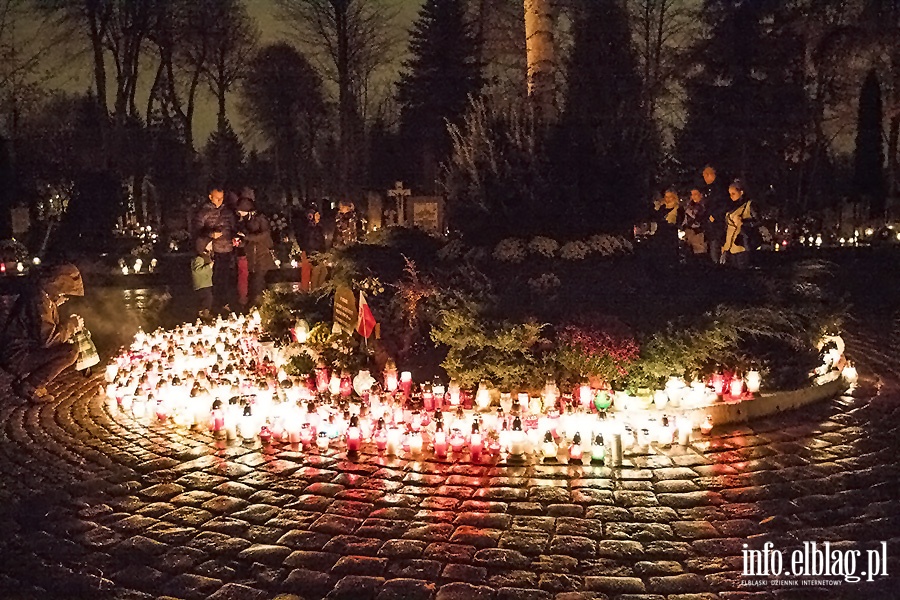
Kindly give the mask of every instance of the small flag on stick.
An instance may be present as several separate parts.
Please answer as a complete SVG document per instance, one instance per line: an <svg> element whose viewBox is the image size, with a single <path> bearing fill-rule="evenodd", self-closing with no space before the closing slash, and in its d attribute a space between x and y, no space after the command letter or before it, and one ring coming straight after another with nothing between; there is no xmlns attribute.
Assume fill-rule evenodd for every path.
<svg viewBox="0 0 900 600"><path fill-rule="evenodd" d="M360 291L360 295L358 313L357 331L363 338L368 339L372 334L375 329L377 322L372 312L367 303L364 292Z"/></svg>

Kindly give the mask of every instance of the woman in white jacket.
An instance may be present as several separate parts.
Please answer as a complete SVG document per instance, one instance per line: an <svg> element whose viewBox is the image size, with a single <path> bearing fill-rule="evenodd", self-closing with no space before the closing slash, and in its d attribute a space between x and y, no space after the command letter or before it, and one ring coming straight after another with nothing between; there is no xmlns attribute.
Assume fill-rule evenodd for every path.
<svg viewBox="0 0 900 600"><path fill-rule="evenodd" d="M746 232L742 232L746 222L751 221L754 217L753 209L751 200L746 197L744 183L740 180L735 180L729 187L729 195L732 201L732 205L726 215L726 234L722 249L720 263L731 265L737 268L745 268L749 265L751 248L746 242Z"/></svg>

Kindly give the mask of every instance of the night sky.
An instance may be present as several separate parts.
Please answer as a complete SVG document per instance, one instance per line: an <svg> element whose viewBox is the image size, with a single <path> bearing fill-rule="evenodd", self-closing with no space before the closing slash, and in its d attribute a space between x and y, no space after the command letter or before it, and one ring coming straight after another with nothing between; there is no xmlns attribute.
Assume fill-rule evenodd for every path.
<svg viewBox="0 0 900 600"><path fill-rule="evenodd" d="M50 83L50 87L55 87L80 94L93 86L88 54L83 53L78 61L73 63L70 54L66 53L64 57L60 56L52 71L53 78ZM251 15L256 19L261 35L260 43L264 44L281 40L292 42L292 31L280 20L274 0L246 0L246 4ZM198 147L204 144L209 134L215 127L216 119L214 97L207 92L202 94L194 122L194 132ZM393 0L399 11L396 26L404 35L402 45L405 49L405 34L414 21L423 0ZM232 93L229 100L228 115L235 129L242 130L242 122L236 107L237 93ZM149 54L143 63L148 71L156 67ZM152 71L142 78L143 85L148 85L152 80ZM253 146L253 139L247 139L246 143Z"/></svg>

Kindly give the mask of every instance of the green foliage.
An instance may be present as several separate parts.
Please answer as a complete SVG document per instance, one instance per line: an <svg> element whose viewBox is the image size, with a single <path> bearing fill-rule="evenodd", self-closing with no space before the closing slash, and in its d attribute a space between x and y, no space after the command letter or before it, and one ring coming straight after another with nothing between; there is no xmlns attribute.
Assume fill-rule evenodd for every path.
<svg viewBox="0 0 900 600"><path fill-rule="evenodd" d="M306 376L312 373L316 367L316 362L308 353L298 353L291 357L284 366L284 369L287 374L293 376Z"/></svg>
<svg viewBox="0 0 900 600"><path fill-rule="evenodd" d="M442 365L450 376L464 386L473 386L484 379L501 388L515 389L527 383L536 384L534 380L540 373L539 365L532 350L537 343L542 326L535 323L524 323L520 324L499 322L481 318L472 311L456 309L441 312L441 324L433 329L430 335L434 341L448 348L447 356Z"/></svg>
<svg viewBox="0 0 900 600"><path fill-rule="evenodd" d="M301 318L306 320L312 328L317 323L331 319L331 304L330 297L311 293L307 294L286 290L271 289L264 292L259 308L263 329L271 335L278 337L284 337L288 335L288 331L293 325L296 319Z"/></svg>

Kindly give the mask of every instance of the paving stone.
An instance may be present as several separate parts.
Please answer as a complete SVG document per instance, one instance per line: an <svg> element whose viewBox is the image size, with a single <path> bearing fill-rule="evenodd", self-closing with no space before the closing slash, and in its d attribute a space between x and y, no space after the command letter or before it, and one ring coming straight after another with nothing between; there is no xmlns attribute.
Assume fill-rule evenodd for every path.
<svg viewBox="0 0 900 600"><path fill-rule="evenodd" d="M559 573L544 573L540 575L539 584L540 589L554 594L562 592L573 591L579 590L583 584L583 577Z"/></svg>
<svg viewBox="0 0 900 600"><path fill-rule="evenodd" d="M549 592L542 590L538 590L530 588L502 587L496 591L495 600L549 600L553 597Z"/></svg>
<svg viewBox="0 0 900 600"><path fill-rule="evenodd" d="M613 594L636 593L645 593L645 585L641 579L633 577L585 576L584 586L586 591L598 591Z"/></svg>
<svg viewBox="0 0 900 600"><path fill-rule="evenodd" d="M381 591L385 582L384 578L368 576L349 575L340 579L335 586L326 596L329 600L374 600Z"/></svg>
<svg viewBox="0 0 900 600"><path fill-rule="evenodd" d="M304 598L308 597L319 598L324 596L331 591L333 584L332 578L329 574L303 568L296 568L291 571L283 583L283 587L288 590L302 594Z"/></svg>
<svg viewBox="0 0 900 600"><path fill-rule="evenodd" d="M552 554L560 554L567 555L579 558L591 558L595 556L597 547L596 542L586 537L563 535L556 535L551 539L548 552Z"/></svg>
<svg viewBox="0 0 900 600"><path fill-rule="evenodd" d="M445 566L441 574L441 578L445 580L466 582L476 584L484 583L487 579L488 571L485 567L479 567L454 563Z"/></svg>
<svg viewBox="0 0 900 600"><path fill-rule="evenodd" d="M531 560L518 551L498 548L491 548L477 551L472 559L475 565L484 566L489 569L508 569L525 568L530 564Z"/></svg>
<svg viewBox="0 0 900 600"><path fill-rule="evenodd" d="M268 593L248 586L235 583L225 583L219 590L209 597L209 600L265 600L269 597Z"/></svg>
<svg viewBox="0 0 900 600"><path fill-rule="evenodd" d="M456 543L473 546L476 548L489 548L497 546L501 535L501 531L463 525L456 528L453 533L450 539L451 543Z"/></svg>
<svg viewBox="0 0 900 600"><path fill-rule="evenodd" d="M324 552L300 550L293 552L284 559L283 564L288 567L297 568L297 567L321 571L329 571L340 558L339 554Z"/></svg>
<svg viewBox="0 0 900 600"><path fill-rule="evenodd" d="M494 592L492 588L484 586L478 586L462 582L454 582L442 585L438 590L434 600L493 600Z"/></svg>
<svg viewBox="0 0 900 600"><path fill-rule="evenodd" d="M401 578L397 578L386 581L376 600L429 600L434 595L436 587L434 583L415 579Z"/></svg>
<svg viewBox="0 0 900 600"><path fill-rule="evenodd" d="M353 575L380 576L384 571L387 565L387 559L368 556L342 556L334 565L331 570L331 574L336 576Z"/></svg>
<svg viewBox="0 0 900 600"><path fill-rule="evenodd" d="M523 530L524 531L509 531L500 536L499 547L505 549L516 550L527 555L539 555L543 553L551 536L547 533Z"/></svg>
<svg viewBox="0 0 900 600"><path fill-rule="evenodd" d="M393 577L401 577L428 580L436 580L440 574L443 564L437 561L418 559L399 559L390 561L387 567L387 574Z"/></svg>
<svg viewBox="0 0 900 600"><path fill-rule="evenodd" d="M426 542L415 540L401 540L387 540L378 551L378 556L388 558L416 558L422 556L426 546Z"/></svg>
<svg viewBox="0 0 900 600"><path fill-rule="evenodd" d="M431 543L425 549L423 557L444 562L453 562L466 563L471 562L475 554L478 550L472 546L458 544L444 543Z"/></svg>

